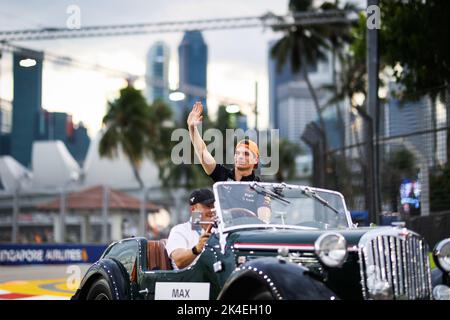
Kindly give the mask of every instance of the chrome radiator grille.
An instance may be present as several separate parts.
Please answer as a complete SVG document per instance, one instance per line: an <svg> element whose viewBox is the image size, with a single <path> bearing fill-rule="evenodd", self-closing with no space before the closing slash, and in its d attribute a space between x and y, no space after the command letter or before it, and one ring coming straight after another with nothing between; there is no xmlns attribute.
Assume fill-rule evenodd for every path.
<svg viewBox="0 0 450 320"><path fill-rule="evenodd" d="M381 299L387 296L396 299L431 299L431 275L428 254L428 246L422 238L416 234L405 229L392 229L385 232L370 232L363 237L360 241L359 248L359 259L361 274L361 281L363 292L364 299Z"/></svg>

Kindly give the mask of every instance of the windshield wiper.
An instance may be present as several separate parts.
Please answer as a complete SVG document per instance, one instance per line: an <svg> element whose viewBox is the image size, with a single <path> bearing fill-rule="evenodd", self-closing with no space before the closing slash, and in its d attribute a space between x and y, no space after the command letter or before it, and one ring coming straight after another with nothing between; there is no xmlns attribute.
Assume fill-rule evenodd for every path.
<svg viewBox="0 0 450 320"><path fill-rule="evenodd" d="M276 199L287 204L290 204L291 202L287 200L283 197L267 189L263 186L259 185L259 184L255 182L250 185L250 188L256 191L257 193L262 194L265 196L267 196L273 199ZM259 191L256 187L260 188Z"/></svg>
<svg viewBox="0 0 450 320"><path fill-rule="evenodd" d="M340 214L340 213L336 208L329 204L329 202L320 196L314 191L307 187L306 186L303 190L303 193L309 197L314 199L320 202L320 203L334 211L336 214Z"/></svg>

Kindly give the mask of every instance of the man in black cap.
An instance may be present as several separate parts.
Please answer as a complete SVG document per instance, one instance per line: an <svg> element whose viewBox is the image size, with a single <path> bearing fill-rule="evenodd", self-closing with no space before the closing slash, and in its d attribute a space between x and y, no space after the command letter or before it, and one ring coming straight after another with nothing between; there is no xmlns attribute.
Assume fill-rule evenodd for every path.
<svg viewBox="0 0 450 320"><path fill-rule="evenodd" d="M202 251L203 251L205 244L211 234L208 230L208 225L202 225L201 230L196 230L192 224L192 217L188 222L174 226L171 230L167 241L166 248L168 255L172 261L173 269L180 269L188 267L194 264ZM201 221L212 221L215 215L214 212L214 194L209 189L199 189L192 192L189 198L190 210L191 214L194 212L201 212Z"/></svg>

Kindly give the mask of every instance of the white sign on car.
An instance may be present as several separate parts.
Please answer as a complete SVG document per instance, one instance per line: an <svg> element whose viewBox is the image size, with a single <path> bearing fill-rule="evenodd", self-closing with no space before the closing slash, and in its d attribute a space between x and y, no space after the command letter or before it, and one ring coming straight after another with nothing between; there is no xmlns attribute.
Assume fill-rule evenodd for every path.
<svg viewBox="0 0 450 320"><path fill-rule="evenodd" d="M156 282L155 291L155 300L209 300L210 283L204 282Z"/></svg>

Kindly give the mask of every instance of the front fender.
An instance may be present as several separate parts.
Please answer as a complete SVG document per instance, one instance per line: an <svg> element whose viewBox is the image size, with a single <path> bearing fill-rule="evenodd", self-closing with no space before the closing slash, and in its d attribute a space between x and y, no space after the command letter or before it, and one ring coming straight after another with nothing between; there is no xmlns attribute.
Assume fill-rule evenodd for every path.
<svg viewBox="0 0 450 320"><path fill-rule="evenodd" d="M132 299L130 280L126 271L120 262L112 258L102 259L93 264L88 270L81 282L79 288L71 299L72 300L86 300L87 294L90 288L94 282L101 278L107 280L112 293L113 299L118 300Z"/></svg>
<svg viewBox="0 0 450 320"><path fill-rule="evenodd" d="M437 285L445 285L450 286L450 277L448 273L445 273L437 267L433 269L432 268L431 273L432 286L433 288Z"/></svg>
<svg viewBox="0 0 450 320"><path fill-rule="evenodd" d="M324 283L306 268L284 260L271 257L258 259L245 263L234 271L224 285L224 286L217 299L225 300L234 299L232 300L247 299L252 297L252 291L256 290L269 290L273 299L286 300L332 300L337 299L336 294L331 291Z"/></svg>

